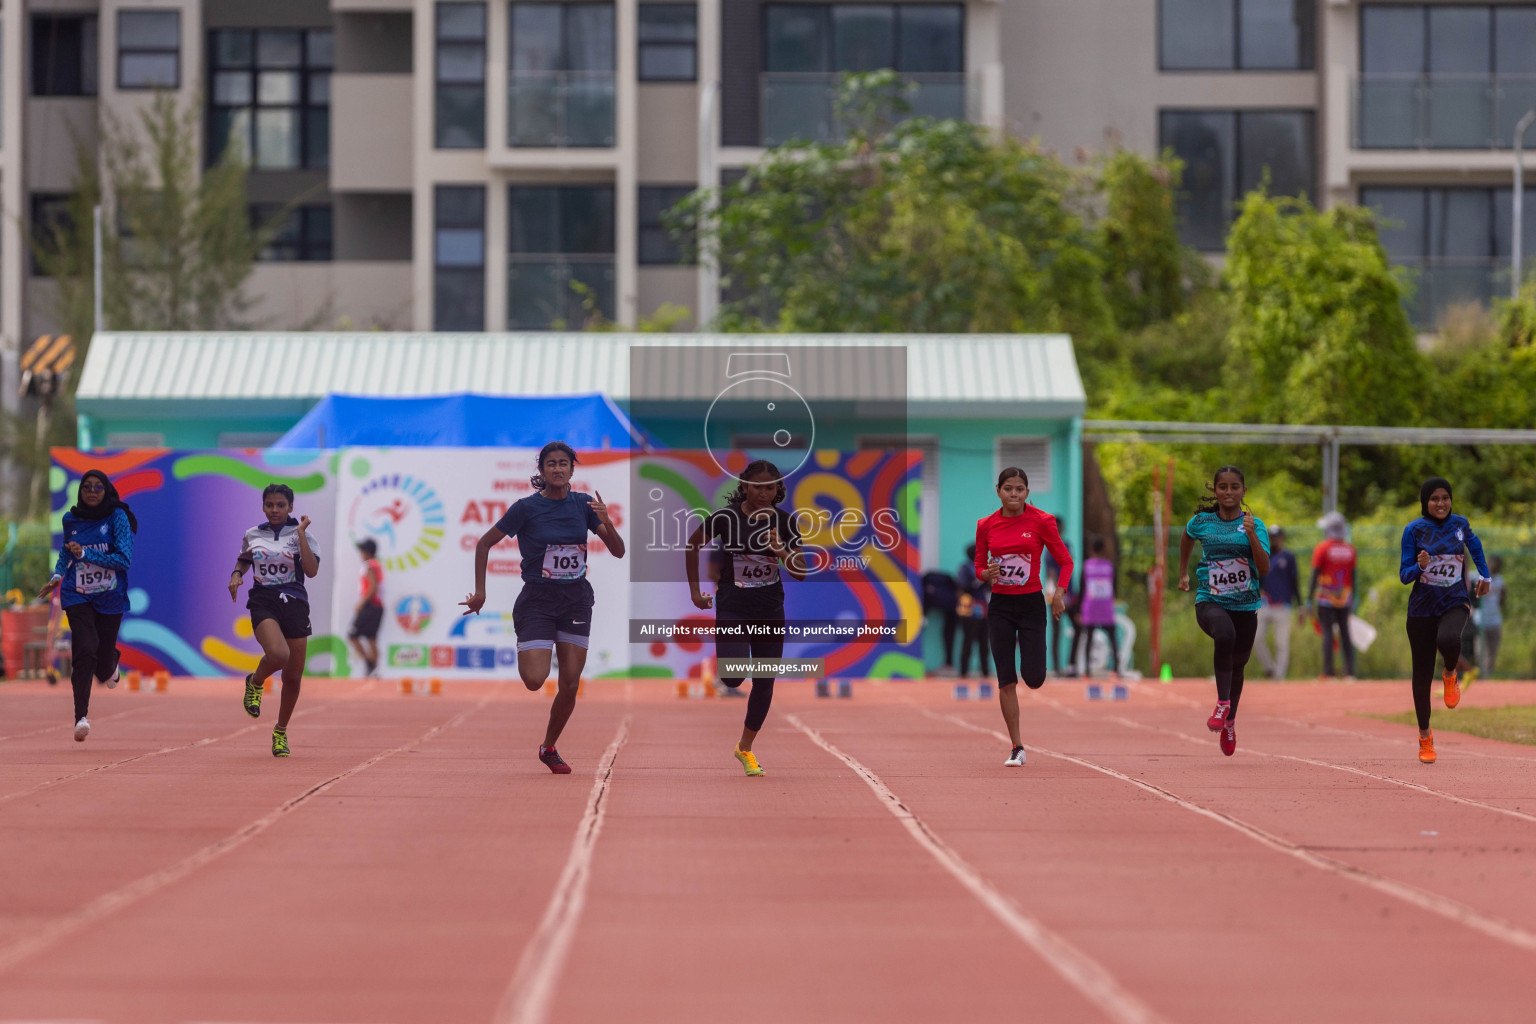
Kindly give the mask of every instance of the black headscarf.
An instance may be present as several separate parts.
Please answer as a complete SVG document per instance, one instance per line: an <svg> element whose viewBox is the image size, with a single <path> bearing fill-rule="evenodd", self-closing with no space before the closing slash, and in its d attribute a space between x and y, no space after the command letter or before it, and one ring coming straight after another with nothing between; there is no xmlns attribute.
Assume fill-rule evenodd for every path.
<svg viewBox="0 0 1536 1024"><path fill-rule="evenodd" d="M136 518L127 503L123 502L115 487L105 473L93 468L88 470L82 475L80 484L93 477L102 482L105 491L103 500L95 506L86 505L81 497L78 485L76 502L70 511L76 518L92 521L106 519L117 509L122 509L126 515L132 532L137 534L138 524Z"/></svg>
<svg viewBox="0 0 1536 1024"><path fill-rule="evenodd" d="M1433 518L1428 511L1428 500L1435 490L1442 488L1446 490L1448 496L1453 496L1451 485L1446 479L1439 477L1433 477L1423 483L1420 494L1422 515L1426 518Z"/></svg>

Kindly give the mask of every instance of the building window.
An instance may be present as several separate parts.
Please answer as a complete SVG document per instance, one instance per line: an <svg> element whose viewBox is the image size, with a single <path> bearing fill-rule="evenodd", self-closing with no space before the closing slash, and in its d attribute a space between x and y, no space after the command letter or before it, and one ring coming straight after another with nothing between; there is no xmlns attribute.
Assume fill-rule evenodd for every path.
<svg viewBox="0 0 1536 1024"><path fill-rule="evenodd" d="M180 87L180 12L175 10L119 10L118 15L118 51L117 84L120 90L134 90L164 88L175 89Z"/></svg>
<svg viewBox="0 0 1536 1024"><path fill-rule="evenodd" d="M33 193L30 198L30 229L32 274L41 277L45 271L38 265L37 252L53 253L58 250L60 243L74 228L74 219L70 210L71 195L60 193Z"/></svg>
<svg viewBox="0 0 1536 1024"><path fill-rule="evenodd" d="M615 194L613 186L513 186L509 188L508 329L578 328L595 314L612 320L614 311Z"/></svg>
<svg viewBox="0 0 1536 1024"><path fill-rule="evenodd" d="M435 111L435 147L443 149L479 149L485 146L486 7L484 3L454 3L436 4Z"/></svg>
<svg viewBox="0 0 1536 1024"><path fill-rule="evenodd" d="M673 237L665 222L665 216L676 204L690 195L694 190L693 186L640 186L638 196L639 229L638 234L638 263L644 265L658 265L681 264L685 262L683 248Z"/></svg>
<svg viewBox="0 0 1536 1024"><path fill-rule="evenodd" d="M638 26L639 51L638 56L638 79L643 82L694 82L697 77L697 8L695 3L643 3L639 5Z"/></svg>
<svg viewBox="0 0 1536 1024"><path fill-rule="evenodd" d="M963 8L960 4L770 4L765 7L765 69L770 72L803 73L837 73L889 69L909 73L952 73L964 71Z"/></svg>
<svg viewBox="0 0 1536 1024"><path fill-rule="evenodd" d="M1160 110L1160 148L1172 150L1185 164L1177 203L1184 243L1203 251L1221 251L1239 198L1262 184L1267 174L1270 194L1290 196L1315 195L1314 114L1310 111L1270 111Z"/></svg>
<svg viewBox="0 0 1536 1024"><path fill-rule="evenodd" d="M1355 90L1355 145L1364 148L1510 148L1517 120L1536 103L1536 5L1369 5L1362 6L1360 14L1360 77Z"/></svg>
<svg viewBox="0 0 1536 1024"><path fill-rule="evenodd" d="M280 206L258 205L251 207L252 224L258 229L264 225L269 225L274 217L281 216L281 221L258 254L257 259L264 262L295 262L330 261L333 257L333 213L330 204L301 206L291 209L284 215Z"/></svg>
<svg viewBox="0 0 1536 1024"><path fill-rule="evenodd" d="M437 186L434 197L434 329L441 331L483 331L485 324L485 217L486 195L484 186Z"/></svg>
<svg viewBox="0 0 1536 1024"><path fill-rule="evenodd" d="M508 145L516 147L609 147L615 144L615 17L612 3L563 3L517 2L511 4L508 94Z"/></svg>
<svg viewBox="0 0 1536 1024"><path fill-rule="evenodd" d="M329 30L261 30L218 30L210 33L210 61L212 78L209 159L213 164L227 152L261 170L323 169L329 166L330 76L333 63L333 33Z"/></svg>
<svg viewBox="0 0 1536 1024"><path fill-rule="evenodd" d="M1310 70L1314 68L1315 0L1159 0L1159 69L1166 71L1201 70Z"/></svg>
<svg viewBox="0 0 1536 1024"><path fill-rule="evenodd" d="M31 21L32 94L36 96L95 96L98 92L98 24L97 15L34 15Z"/></svg>
<svg viewBox="0 0 1536 1024"><path fill-rule="evenodd" d="M1025 472L1031 494L1045 494L1052 490L1052 477L1051 440L1045 437L998 437L995 441L994 476L1009 467L1017 467Z"/></svg>
<svg viewBox="0 0 1536 1024"><path fill-rule="evenodd" d="M1411 268L1415 273L1414 288L1408 306L1411 317L1418 326L1433 327L1440 312L1449 306L1468 303L1488 303L1495 297L1509 294L1513 189L1509 188L1427 187L1392 187L1362 187L1360 204L1375 210L1380 240L1393 263ZM1523 227L1522 246L1527 272L1536 261L1536 221L1528 217ZM1524 204L1536 208L1536 188L1524 189Z"/></svg>

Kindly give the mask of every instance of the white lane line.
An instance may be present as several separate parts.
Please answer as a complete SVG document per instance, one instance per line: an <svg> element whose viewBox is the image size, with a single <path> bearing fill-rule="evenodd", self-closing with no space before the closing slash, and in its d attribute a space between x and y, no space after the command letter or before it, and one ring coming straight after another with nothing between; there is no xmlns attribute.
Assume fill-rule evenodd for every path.
<svg viewBox="0 0 1536 1024"><path fill-rule="evenodd" d="M1298 756L1264 751L1246 745L1241 748L1244 753L1257 756L1298 762L1361 776L1424 793L1452 802L1511 817L1536 824L1536 815L1463 797L1417 783L1369 771L1354 766ZM1209 741L1179 731L1146 724L1121 716L1109 715L1107 719L1131 728L1168 735L1202 747L1211 747ZM1060 707L1064 712L1073 713L1072 709Z"/></svg>
<svg viewBox="0 0 1536 1024"><path fill-rule="evenodd" d="M627 740L631 715L624 715L615 736L600 759L584 813L578 825L569 854L542 919L524 949L516 971L497 1008L493 1020L510 1024L540 1024L547 1020L556 985L567 958L585 902L595 848L605 820L615 759Z"/></svg>
<svg viewBox="0 0 1536 1024"><path fill-rule="evenodd" d="M261 723L248 725L225 736L205 738L192 742L145 752L42 782L28 789L0 796L0 804L39 792L43 790L123 765L182 750L198 748L238 737L261 728ZM327 704L293 713L291 720L321 711L331 705Z"/></svg>
<svg viewBox="0 0 1536 1024"><path fill-rule="evenodd" d="M901 822L911 836L1007 928L1043 958L1049 966L1114 1021L1124 1024L1153 1024L1165 1019L1122 987L1107 969L1018 907L932 831L874 772L824 739L817 731L805 725L796 715L786 715L786 720L827 752L838 758L866 783L886 809Z"/></svg>
<svg viewBox="0 0 1536 1024"><path fill-rule="evenodd" d="M1459 902L1318 853L1229 815L1190 801L1160 787L1083 758L1032 745L1029 749L1121 780L1196 814L1226 826L1274 850L1291 856L1313 867L1348 879L1458 923L1527 952L1536 952L1536 934L1515 924L1482 912ZM1005 734L970 722L957 716L944 716L919 707L925 716L997 738L1006 744L1011 742Z"/></svg>
<svg viewBox="0 0 1536 1024"><path fill-rule="evenodd" d="M413 748L456 726L485 705L488 698L406 743L378 754L315 785L232 834L195 852L174 864L133 881L102 895L29 935L0 947L0 973L116 912L160 891L255 838L300 806L344 780L390 757Z"/></svg>
<svg viewBox="0 0 1536 1024"><path fill-rule="evenodd" d="M1305 731L1322 731L1385 744L1390 744L1396 749L1402 749L1402 744L1397 740L1377 734L1367 733L1297 718L1292 718L1266 711L1249 711L1249 715L1258 714L1269 720L1293 726ZM1528 764L1536 763L1536 757L1479 750L1457 744L1456 754L1485 759ZM1158 689L1143 683L1131 682L1134 692L1144 692L1186 706L1199 709L1209 706L1192 699ZM1449 709L1442 709L1441 714L1454 713Z"/></svg>
<svg viewBox="0 0 1536 1024"><path fill-rule="evenodd" d="M72 724L55 724L26 732L8 735L0 737L0 742L31 737L55 731L61 734L71 733L73 726ZM148 710L148 705L123 711L100 717L97 721L103 722L122 718Z"/></svg>

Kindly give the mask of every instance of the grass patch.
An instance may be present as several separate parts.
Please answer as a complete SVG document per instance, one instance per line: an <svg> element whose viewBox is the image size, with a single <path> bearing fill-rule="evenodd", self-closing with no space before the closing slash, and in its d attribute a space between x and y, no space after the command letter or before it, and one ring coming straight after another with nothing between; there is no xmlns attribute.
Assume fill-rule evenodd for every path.
<svg viewBox="0 0 1536 1024"><path fill-rule="evenodd" d="M1452 711L1437 709L1432 722L1432 729L1454 731L1499 741L1531 745L1536 745L1536 705L1513 705L1493 708L1462 708ZM1398 714L1365 716L1382 720L1417 727L1417 719L1412 711Z"/></svg>

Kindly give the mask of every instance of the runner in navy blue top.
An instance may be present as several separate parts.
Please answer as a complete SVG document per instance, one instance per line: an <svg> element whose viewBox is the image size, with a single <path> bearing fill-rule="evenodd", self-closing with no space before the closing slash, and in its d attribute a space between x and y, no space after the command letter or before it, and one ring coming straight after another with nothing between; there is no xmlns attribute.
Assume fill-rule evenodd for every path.
<svg viewBox="0 0 1536 1024"><path fill-rule="evenodd" d="M547 730L538 757L556 775L572 771L554 747L573 710L586 657L595 597L587 575L587 533L596 534L615 557L623 558L626 546L612 523L602 497L569 490L577 458L573 448L558 440L544 446L537 459L538 473L530 479L537 492L514 503L496 525L484 534L476 546L475 591L460 605L477 615L485 603L485 578L490 550L508 536L516 537L521 556L522 588L513 606L520 678L531 692L540 689L549 675L553 656L558 659L558 691L551 708Z"/></svg>
<svg viewBox="0 0 1536 1024"><path fill-rule="evenodd" d="M63 545L52 577L40 592L40 598L50 601L56 588L71 627L72 682L76 741L84 741L91 729L87 716L93 678L113 689L119 680L119 653L115 646L122 617L129 609L127 588L137 521L106 475L95 468L85 472L78 486L76 503L63 517Z"/></svg>
<svg viewBox="0 0 1536 1024"><path fill-rule="evenodd" d="M1479 596L1487 594L1489 573L1482 546L1465 517L1451 513L1452 491L1449 481L1435 476L1421 486L1421 516L1408 524L1402 534L1400 579L1413 587L1409 600L1406 625L1412 660L1412 690L1420 739L1419 761L1427 764L1436 761L1430 724L1430 693L1437 649L1444 659L1444 700L1447 708L1456 708L1461 694L1455 670L1461 653L1461 636L1470 613L1470 598L1465 572L1465 553L1469 550L1482 577L1475 589Z"/></svg>
<svg viewBox="0 0 1536 1024"><path fill-rule="evenodd" d="M307 639L311 635L310 606L304 580L318 575L320 548L308 535L309 517L293 518L294 491L285 484L271 483L262 493L265 521L247 530L228 585L232 600L236 600L246 569L253 569L253 582L248 601L253 631L264 652L254 672L245 677L243 705L250 717L259 717L264 682L279 672L282 683L279 712L272 739L272 754L278 757L289 757L287 728L299 696L307 655Z"/></svg>

